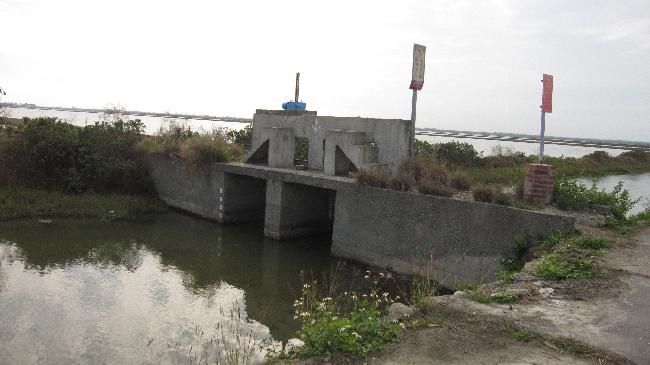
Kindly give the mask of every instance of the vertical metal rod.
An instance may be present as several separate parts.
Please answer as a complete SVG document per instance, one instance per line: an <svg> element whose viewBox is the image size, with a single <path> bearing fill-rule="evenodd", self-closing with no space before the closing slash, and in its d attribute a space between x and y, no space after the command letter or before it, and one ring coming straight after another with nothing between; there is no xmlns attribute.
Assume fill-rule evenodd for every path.
<svg viewBox="0 0 650 365"><path fill-rule="evenodd" d="M410 156L412 157L414 156L415 142L415 130L416 116L417 94L417 90L413 89L412 92L412 109L411 118L412 124L411 128L410 145Z"/></svg>
<svg viewBox="0 0 650 365"><path fill-rule="evenodd" d="M539 145L539 163L544 163L544 132L546 128L546 113L542 111L542 128L540 132Z"/></svg>
<svg viewBox="0 0 650 365"><path fill-rule="evenodd" d="M299 100L299 86L300 72L297 72L296 75L295 96L295 102L298 102Z"/></svg>

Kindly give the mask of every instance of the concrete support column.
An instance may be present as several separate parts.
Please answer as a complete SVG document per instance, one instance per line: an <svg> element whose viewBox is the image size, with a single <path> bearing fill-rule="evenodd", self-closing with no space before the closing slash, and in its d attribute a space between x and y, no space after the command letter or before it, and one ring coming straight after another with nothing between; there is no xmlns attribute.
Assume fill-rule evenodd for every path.
<svg viewBox="0 0 650 365"><path fill-rule="evenodd" d="M330 197L334 192L327 190L299 184L290 183L271 179L267 181L266 196L265 224L264 231L265 236L278 240L301 237L328 231L330 216L329 207Z"/></svg>

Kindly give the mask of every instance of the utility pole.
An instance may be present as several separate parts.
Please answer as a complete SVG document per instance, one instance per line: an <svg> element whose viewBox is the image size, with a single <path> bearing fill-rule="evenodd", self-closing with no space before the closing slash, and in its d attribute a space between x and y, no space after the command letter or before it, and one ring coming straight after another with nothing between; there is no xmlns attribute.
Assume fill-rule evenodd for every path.
<svg viewBox="0 0 650 365"><path fill-rule="evenodd" d="M300 72L297 72L296 75L295 95L295 102L299 102L299 86Z"/></svg>

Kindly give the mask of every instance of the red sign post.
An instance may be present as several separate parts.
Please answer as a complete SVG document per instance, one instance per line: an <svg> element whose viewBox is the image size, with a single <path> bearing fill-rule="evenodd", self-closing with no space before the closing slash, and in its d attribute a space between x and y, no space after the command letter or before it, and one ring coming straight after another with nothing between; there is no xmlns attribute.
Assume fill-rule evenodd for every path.
<svg viewBox="0 0 650 365"><path fill-rule="evenodd" d="M552 113L552 104L553 82L553 75L543 74L543 79L541 80L543 84L542 102L541 109L541 123L540 144L539 161L541 165L544 160L544 144L545 122L545 113Z"/></svg>

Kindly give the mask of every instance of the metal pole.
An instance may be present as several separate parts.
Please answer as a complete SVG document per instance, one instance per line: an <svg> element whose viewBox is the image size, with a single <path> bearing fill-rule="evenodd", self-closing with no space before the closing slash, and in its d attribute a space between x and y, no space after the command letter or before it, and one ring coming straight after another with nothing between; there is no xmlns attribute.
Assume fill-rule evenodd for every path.
<svg viewBox="0 0 650 365"><path fill-rule="evenodd" d="M415 140L415 130L416 114L417 94L417 90L413 89L412 92L412 108L411 119L412 123L411 127L410 146L410 156L412 157L414 156Z"/></svg>
<svg viewBox="0 0 650 365"><path fill-rule="evenodd" d="M299 100L299 84L300 74L298 71L296 74L296 78L295 95L295 102L298 102Z"/></svg>
<svg viewBox="0 0 650 365"><path fill-rule="evenodd" d="M542 129L540 133L539 144L539 163L544 163L544 131L546 128L546 113L542 111Z"/></svg>

